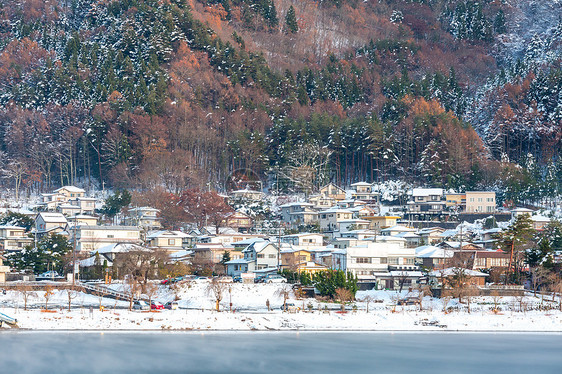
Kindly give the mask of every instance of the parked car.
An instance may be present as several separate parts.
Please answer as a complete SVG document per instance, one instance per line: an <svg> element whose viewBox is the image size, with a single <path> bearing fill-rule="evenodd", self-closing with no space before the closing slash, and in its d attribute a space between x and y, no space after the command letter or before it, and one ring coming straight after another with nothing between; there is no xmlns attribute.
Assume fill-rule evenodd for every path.
<svg viewBox="0 0 562 374"><path fill-rule="evenodd" d="M218 281L224 283L231 283L233 282L233 278L230 276L220 276L219 278L218 276Z"/></svg>
<svg viewBox="0 0 562 374"><path fill-rule="evenodd" d="M152 301L151 306L150 304L150 309L155 310L159 310L164 309L164 305L161 303L157 301Z"/></svg>
<svg viewBox="0 0 562 374"><path fill-rule="evenodd" d="M299 308L293 303L285 303L287 304L283 304L280 309L284 311L293 312L295 312L299 310Z"/></svg>
<svg viewBox="0 0 562 374"><path fill-rule="evenodd" d="M210 278L202 276L198 276L194 278L193 281L198 283L201 282L210 282Z"/></svg>
<svg viewBox="0 0 562 374"><path fill-rule="evenodd" d="M150 307L148 303L142 300L138 300L133 302L133 309L136 310L150 310Z"/></svg>
<svg viewBox="0 0 562 374"><path fill-rule="evenodd" d="M417 305L420 303L420 299L417 297L406 297L406 298L398 300L397 305Z"/></svg>
<svg viewBox="0 0 562 374"><path fill-rule="evenodd" d="M258 275L260 276L255 276L254 281L254 283L263 283L265 279L265 276L263 275Z"/></svg>
<svg viewBox="0 0 562 374"><path fill-rule="evenodd" d="M175 310L179 308L179 304L175 301L170 301L172 302L166 302L168 303L164 304L164 308L167 309L171 310Z"/></svg>
<svg viewBox="0 0 562 374"><path fill-rule="evenodd" d="M243 281L242 280L241 276L236 276L234 277L233 278L233 282L239 283Z"/></svg>
<svg viewBox="0 0 562 374"><path fill-rule="evenodd" d="M287 283L287 279L282 276L278 274L271 274L266 277L264 281L266 283Z"/></svg>
<svg viewBox="0 0 562 374"><path fill-rule="evenodd" d="M54 278L58 278L61 276L55 271L53 271L51 270L38 275L37 278L45 278L50 279Z"/></svg>

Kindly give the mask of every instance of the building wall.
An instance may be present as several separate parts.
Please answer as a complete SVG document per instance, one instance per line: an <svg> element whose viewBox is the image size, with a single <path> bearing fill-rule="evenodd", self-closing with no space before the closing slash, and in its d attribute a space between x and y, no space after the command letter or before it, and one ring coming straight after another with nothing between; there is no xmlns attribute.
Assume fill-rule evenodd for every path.
<svg viewBox="0 0 562 374"><path fill-rule="evenodd" d="M492 213L496 211L496 199L495 192L466 192L466 212L471 213L479 212L480 213Z"/></svg>

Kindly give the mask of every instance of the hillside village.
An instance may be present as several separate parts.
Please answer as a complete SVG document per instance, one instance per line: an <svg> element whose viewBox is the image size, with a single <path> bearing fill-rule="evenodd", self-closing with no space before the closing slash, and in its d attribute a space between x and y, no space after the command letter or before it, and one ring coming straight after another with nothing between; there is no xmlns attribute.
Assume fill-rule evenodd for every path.
<svg viewBox="0 0 562 374"><path fill-rule="evenodd" d="M194 222L162 222L159 209L125 203L109 216L107 207L120 192L104 199L89 196L83 188L65 186L41 195L35 203L19 209L5 208L4 224L0 226L0 246L5 266L0 267L0 281L29 281L44 279L45 270L55 272L58 280L76 281L101 280L106 284L132 277L139 283L156 280L174 281L190 274L203 277L227 276L236 282L252 283L267 280L277 273L282 275L281 281L311 285L314 274L340 270L356 279L358 290L419 290L429 285L434 288L442 287L444 274L469 274L466 282L477 286L483 294L489 285L516 284L521 288L550 290L559 281L537 274L536 267L546 260L555 273L562 259L562 250L554 247L529 266L528 253L534 245L527 243L511 252L505 235L520 221L526 221L534 235L524 240L539 242L542 231L552 232L560 225L555 219L522 207L507 209L497 205L495 192L483 191L449 192L439 188L414 188L407 191L408 200L402 205L386 205L374 184L358 182L345 189L330 183L311 196L269 196L261 191L248 189L236 190L227 195L219 195L227 209L220 208L220 220L209 210L202 222L211 223L210 216L216 225L198 225ZM143 262L127 267L125 256L140 253L152 264L145 272L138 271ZM252 218L248 212L257 204L271 204L269 220ZM44 251L40 266L25 261L26 256L39 250ZM65 243L67 251L55 259L59 243ZM28 220L28 227L17 224Z"/></svg>

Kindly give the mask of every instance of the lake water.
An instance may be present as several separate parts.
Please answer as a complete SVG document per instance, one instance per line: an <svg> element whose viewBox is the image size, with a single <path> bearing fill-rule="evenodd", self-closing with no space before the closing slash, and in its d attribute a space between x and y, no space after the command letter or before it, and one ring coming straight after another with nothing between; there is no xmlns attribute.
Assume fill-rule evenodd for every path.
<svg viewBox="0 0 562 374"><path fill-rule="evenodd" d="M261 373L483 373L516 373L537 374L562 372L562 334L421 333L386 333L244 332L207 332L203 333L189 332L17 332L1 331L0 336L0 373Z"/></svg>

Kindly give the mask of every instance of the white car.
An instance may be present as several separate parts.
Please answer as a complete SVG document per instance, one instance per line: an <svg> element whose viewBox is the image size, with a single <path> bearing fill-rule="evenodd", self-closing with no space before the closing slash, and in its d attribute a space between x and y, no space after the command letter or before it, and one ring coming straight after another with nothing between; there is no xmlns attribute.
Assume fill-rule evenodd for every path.
<svg viewBox="0 0 562 374"><path fill-rule="evenodd" d="M265 282L266 283L287 283L287 279L277 274L273 274L275 275L270 275L266 277Z"/></svg>

